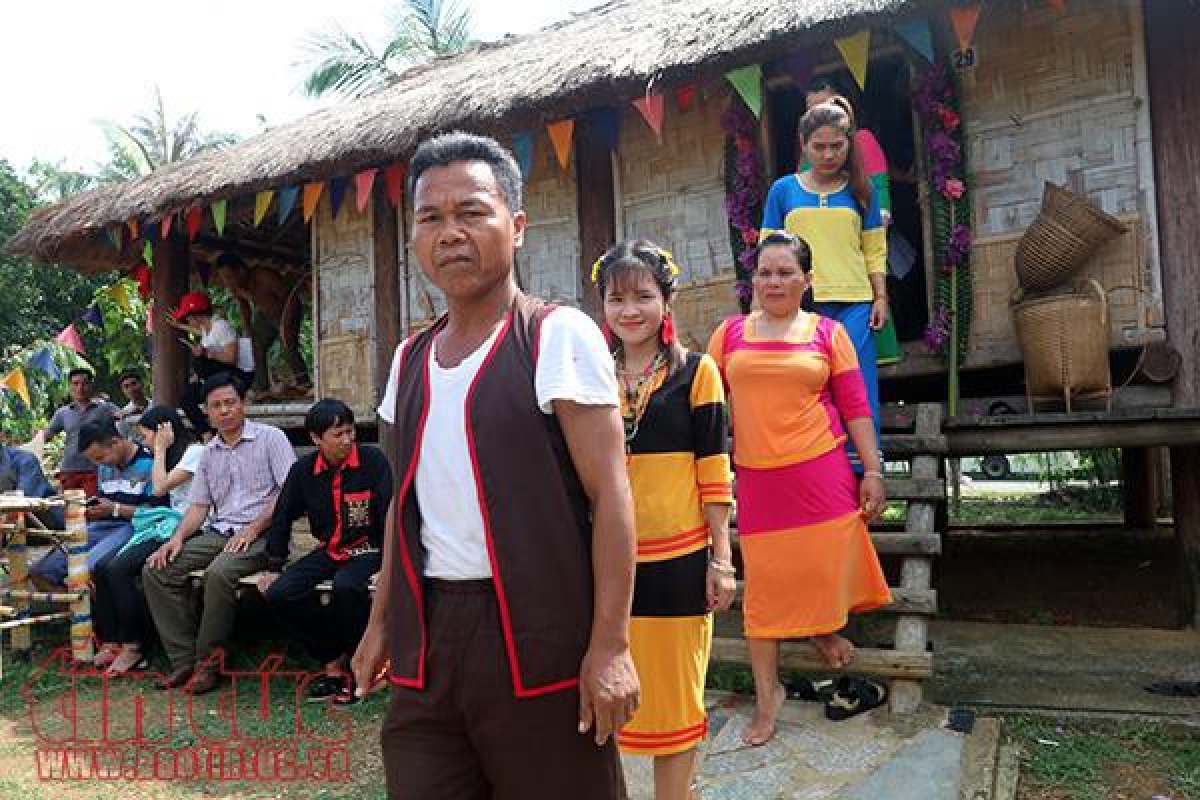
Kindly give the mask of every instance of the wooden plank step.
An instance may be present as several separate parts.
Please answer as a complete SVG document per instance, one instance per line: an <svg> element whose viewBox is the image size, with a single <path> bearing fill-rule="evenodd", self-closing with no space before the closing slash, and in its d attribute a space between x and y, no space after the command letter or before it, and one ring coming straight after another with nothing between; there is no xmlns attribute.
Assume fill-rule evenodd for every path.
<svg viewBox="0 0 1200 800"><path fill-rule="evenodd" d="M887 678L901 678L915 680L931 678L933 673L933 661L932 654L873 648L858 648L851 669L855 674L866 674ZM801 671L827 673L833 671L820 653L808 642L782 641L780 649L780 665L784 668ZM749 658L745 640L718 636L712 642L712 659L720 662L748 664Z"/></svg>
<svg viewBox="0 0 1200 800"><path fill-rule="evenodd" d="M888 459L899 457L909 457L921 455L943 455L947 453L949 448L948 441L944 434L884 433L881 437L881 448Z"/></svg>
<svg viewBox="0 0 1200 800"><path fill-rule="evenodd" d="M904 478L900 479L888 478L884 481L888 500L943 502L946 497L946 484L944 480L939 478Z"/></svg>
<svg viewBox="0 0 1200 800"><path fill-rule="evenodd" d="M871 614L895 614L936 615L938 610L937 605L937 591L933 589L910 589L899 587L891 587L893 601L890 605L864 613ZM744 587L744 581L740 579L737 583L737 592L734 602L734 608L740 608L743 601Z"/></svg>

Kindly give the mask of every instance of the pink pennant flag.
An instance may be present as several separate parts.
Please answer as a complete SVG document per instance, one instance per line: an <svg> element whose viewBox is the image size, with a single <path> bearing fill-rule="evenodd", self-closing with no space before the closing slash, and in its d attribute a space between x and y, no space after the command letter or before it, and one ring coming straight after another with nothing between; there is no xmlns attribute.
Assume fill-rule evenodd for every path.
<svg viewBox="0 0 1200 800"><path fill-rule="evenodd" d="M398 207L402 196L403 182L406 170L405 163L397 163L384 169L384 177L388 198L393 207Z"/></svg>
<svg viewBox="0 0 1200 800"><path fill-rule="evenodd" d="M82 354L85 352L83 340L77 330L74 323L71 323L55 337L55 341L74 350L78 353Z"/></svg>
<svg viewBox="0 0 1200 800"><path fill-rule="evenodd" d="M357 173L354 178L356 197L356 208L359 213L363 213L367 207L378 169L376 168L370 168Z"/></svg>
<svg viewBox="0 0 1200 800"><path fill-rule="evenodd" d="M664 117L664 99L662 95L655 93L634 99L633 104L641 114L661 143L662 130Z"/></svg>
<svg viewBox="0 0 1200 800"><path fill-rule="evenodd" d="M168 241L173 222L174 216L174 212L168 212L162 217L160 225L161 237L162 241Z"/></svg>

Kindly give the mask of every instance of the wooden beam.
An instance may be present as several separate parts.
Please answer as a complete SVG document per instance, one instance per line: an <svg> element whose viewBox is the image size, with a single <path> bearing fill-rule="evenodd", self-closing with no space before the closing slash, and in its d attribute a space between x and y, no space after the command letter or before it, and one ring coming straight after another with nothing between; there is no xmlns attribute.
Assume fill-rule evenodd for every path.
<svg viewBox="0 0 1200 800"><path fill-rule="evenodd" d="M153 397L156 403L177 406L187 384L190 360L189 353L179 339L180 333L166 323L153 324L151 365ZM157 263L151 274L151 291L155 304L155 313L167 312L178 306L181 297L188 291L191 266L190 245L180 226L175 226L165 244L157 249Z"/></svg>
<svg viewBox="0 0 1200 800"><path fill-rule="evenodd" d="M399 222L403 212L403 204L394 210L389 203L383 181L377 181L373 193L372 221L373 227L375 296L374 300L375 338L374 368L376 399L382 398L388 380L392 360L396 349L406 333L403 329L402 274L401 266L403 229ZM393 460L399 448L398 429L379 418L379 442L395 473L398 466Z"/></svg>
<svg viewBox="0 0 1200 800"><path fill-rule="evenodd" d="M891 587L893 602L886 606L863 613L868 614L914 614L931 616L937 614L937 592L933 589L909 589L898 587ZM744 590L744 581L738 580L737 589L733 607L740 608L743 600Z"/></svg>
<svg viewBox="0 0 1200 800"><path fill-rule="evenodd" d="M1194 408L1147 410L1140 419L1118 413L1051 414L990 419L970 426L956 424L945 429L949 453L962 455L1090 449L1112 447L1200 446L1200 408Z"/></svg>
<svg viewBox="0 0 1200 800"><path fill-rule="evenodd" d="M576 186L580 248L579 275L581 308L597 319L602 312L602 301L590 278L592 264L617 239L614 191L613 162L604 133L592 120L584 115L576 126L575 151L577 177Z"/></svg>
<svg viewBox="0 0 1200 800"><path fill-rule="evenodd" d="M935 501L940 502L945 500L946 492L945 482L939 478L919 478L899 479L889 478L885 481L888 500L929 501Z"/></svg>
<svg viewBox="0 0 1200 800"><path fill-rule="evenodd" d="M940 555L942 550L941 536L936 533L906 533L872 532L871 536L873 544L877 552L882 555ZM740 538L735 531L731 531L735 550L740 550Z"/></svg>
<svg viewBox="0 0 1200 800"><path fill-rule="evenodd" d="M929 678L933 673L932 655L928 653L907 653L894 650L871 648L858 648L849 671L887 678L904 678L914 680ZM820 653L808 641L782 641L780 645L780 666L787 669L809 672L829 673L834 672ZM715 637L712 643L711 657L715 662L749 664L748 652L744 640L721 637Z"/></svg>

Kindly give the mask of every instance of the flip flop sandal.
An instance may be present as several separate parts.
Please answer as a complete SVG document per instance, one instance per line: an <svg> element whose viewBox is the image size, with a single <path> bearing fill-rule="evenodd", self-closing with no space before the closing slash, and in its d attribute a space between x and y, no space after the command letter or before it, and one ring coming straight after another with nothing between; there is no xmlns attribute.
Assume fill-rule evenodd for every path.
<svg viewBox="0 0 1200 800"><path fill-rule="evenodd" d="M1144 688L1147 692L1170 697L1193 698L1200 697L1200 681L1163 681L1150 684Z"/></svg>
<svg viewBox="0 0 1200 800"><path fill-rule="evenodd" d="M110 665L105 674L111 677L118 677L131 672L146 671L149 667L149 662L144 654L138 653L136 661L120 656Z"/></svg>
<svg viewBox="0 0 1200 800"><path fill-rule="evenodd" d="M787 693L788 698L812 702L826 703L831 699L836 681L829 679L817 681L801 677L792 677L783 680L783 684Z"/></svg>
<svg viewBox="0 0 1200 800"><path fill-rule="evenodd" d="M825 717L832 721L841 721L881 706L886 702L888 694L886 687L882 684L860 678L843 677L838 680L835 692L825 706Z"/></svg>

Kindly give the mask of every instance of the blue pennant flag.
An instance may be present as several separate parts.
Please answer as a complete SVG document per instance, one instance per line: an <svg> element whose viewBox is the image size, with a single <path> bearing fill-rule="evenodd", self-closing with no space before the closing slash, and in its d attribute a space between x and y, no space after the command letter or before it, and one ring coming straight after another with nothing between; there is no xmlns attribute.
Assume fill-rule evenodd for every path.
<svg viewBox="0 0 1200 800"><path fill-rule="evenodd" d="M615 152L619 145L619 133L620 119L619 110L614 107L604 107L593 110L590 114L591 119L603 137L610 150Z"/></svg>
<svg viewBox="0 0 1200 800"><path fill-rule="evenodd" d="M103 316L98 306L93 303L85 311L81 318L83 321L95 326L103 326Z"/></svg>
<svg viewBox="0 0 1200 800"><path fill-rule="evenodd" d="M295 205L300 191L299 187L287 187L279 191L278 198L278 221L281 226L287 219Z"/></svg>
<svg viewBox="0 0 1200 800"><path fill-rule="evenodd" d="M48 348L43 348L34 353L28 362L28 366L37 370L48 376L53 380L60 379L61 373L54 361L52 351Z"/></svg>
<svg viewBox="0 0 1200 800"><path fill-rule="evenodd" d="M513 134L512 143L514 154L523 177L527 180L530 176L533 168L534 136L534 131L524 131Z"/></svg>
<svg viewBox="0 0 1200 800"><path fill-rule="evenodd" d="M344 199L349 183L349 179L344 177L336 177L330 180L330 197L332 216L335 221Z"/></svg>
<svg viewBox="0 0 1200 800"><path fill-rule="evenodd" d="M935 59L932 35L928 20L914 20L897 23L894 27L895 33L924 58L930 63L934 63Z"/></svg>

